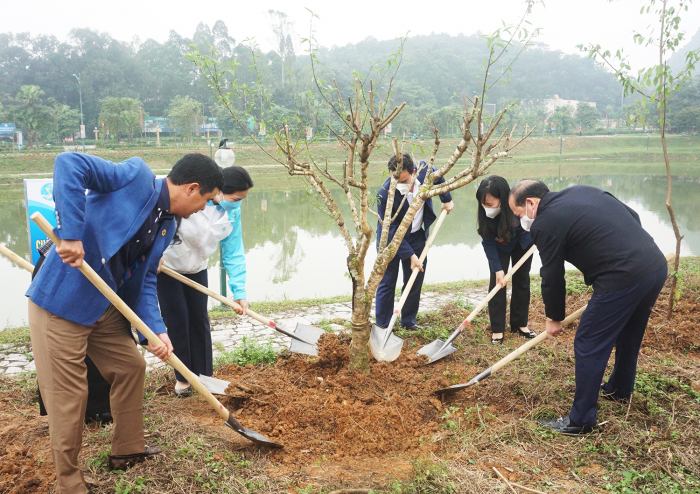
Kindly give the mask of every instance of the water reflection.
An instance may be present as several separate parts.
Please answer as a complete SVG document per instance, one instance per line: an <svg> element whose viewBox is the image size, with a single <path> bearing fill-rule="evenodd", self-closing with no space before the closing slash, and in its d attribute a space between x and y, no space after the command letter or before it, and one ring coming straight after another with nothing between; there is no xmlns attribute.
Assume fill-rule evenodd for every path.
<svg viewBox="0 0 700 494"><path fill-rule="evenodd" d="M244 241L248 266L248 296L251 301L324 297L348 293L350 289L345 262L347 251L333 221L317 207L316 197L307 190L272 191L253 188L242 207ZM446 220L431 250L426 277L428 283L487 278L488 266L476 229L475 183L453 193L455 208ZM533 177L545 180L553 191L577 184L592 185L609 191L638 212L644 227L653 237L664 253L674 251L675 242L665 206L666 177L595 175L567 177ZM700 255L700 216L698 212L700 180L688 178L674 179L674 207L684 239L681 255ZM0 264L0 326L23 324L26 320L26 300L23 295L31 276L2 257ZM29 251L26 229L26 212L22 203L22 192L0 192L0 241L27 259ZM210 260L210 288L219 290L218 259ZM366 266L368 274L377 253L372 247L368 254ZM538 272L540 265L539 258L535 257L532 270ZM344 197L339 192L336 197L338 204L344 205ZM350 218L349 210L343 206L343 214Z"/></svg>

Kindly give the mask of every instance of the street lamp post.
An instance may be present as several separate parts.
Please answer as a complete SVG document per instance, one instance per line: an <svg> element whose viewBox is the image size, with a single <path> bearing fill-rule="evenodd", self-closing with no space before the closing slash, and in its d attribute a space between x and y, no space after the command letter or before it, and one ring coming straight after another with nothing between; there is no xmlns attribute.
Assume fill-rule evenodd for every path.
<svg viewBox="0 0 700 494"><path fill-rule="evenodd" d="M79 84L80 111L81 115L81 132L82 150L85 154L85 130L83 117L82 94L82 90L81 81L78 75L74 74L73 75L77 80Z"/></svg>

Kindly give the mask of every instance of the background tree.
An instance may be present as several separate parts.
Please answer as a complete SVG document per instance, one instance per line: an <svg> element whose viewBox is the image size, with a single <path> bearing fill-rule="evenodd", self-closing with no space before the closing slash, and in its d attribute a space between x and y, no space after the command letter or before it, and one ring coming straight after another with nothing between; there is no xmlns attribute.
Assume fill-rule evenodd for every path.
<svg viewBox="0 0 700 494"><path fill-rule="evenodd" d="M100 122L104 122L105 128L113 137L118 140L122 137L126 136L130 142L133 142L133 136L140 131L140 120L143 110L142 105L140 101L132 98L124 97L120 98L111 97L100 100L101 110L99 117Z"/></svg>
<svg viewBox="0 0 700 494"><path fill-rule="evenodd" d="M53 114L50 106L46 105L43 100L44 93L39 86L30 85L21 87L15 98L14 103L11 109L11 113L17 125L23 129L27 136L29 148L35 147L39 147L39 132L52 129L53 123Z"/></svg>
<svg viewBox="0 0 700 494"><path fill-rule="evenodd" d="M638 101L637 110L630 117L629 124L634 125L637 121L645 123L650 111L647 107L650 103L656 107L654 119L659 125L660 135L667 175L667 186L666 207L669 213L676 241L676 256L669 299L667 318L671 319L675 300L682 236L680 232L672 205L672 181L671 168L666 139L667 116L669 101L682 85L692 80L692 72L700 58L700 48L688 51L685 58L685 66L676 73L667 65L667 60L685 38L685 33L679 30L681 14L687 12L692 0L645 0L645 5L641 10L641 14L652 14L659 29L652 29L648 35L635 32L634 40L637 44L657 50L658 64L639 70L636 80L626 75L631 69L625 55L621 49L614 54L607 50L603 50L600 45L578 46L583 50L589 53L589 57L614 68L616 77L623 86L625 95L637 93L642 96Z"/></svg>
<svg viewBox="0 0 700 494"><path fill-rule="evenodd" d="M683 131L691 131L700 129L700 107L696 107L692 108L684 108L678 112L673 120L674 127L676 127Z"/></svg>
<svg viewBox="0 0 700 494"><path fill-rule="evenodd" d="M214 105L205 81L184 57L193 43L206 52L206 45L213 44L223 62L235 60L247 68L256 56L260 67L269 67L260 79L270 90L276 105L295 113L297 104L296 95L314 89L312 72L305 59L295 57L293 46L299 41L290 26L284 38L284 48L280 48L280 39L274 37L275 50L264 53L257 47L252 51L248 40L238 43L229 33L225 23L219 19L212 27L202 23L189 35L171 31L164 42L149 39L136 43L119 41L104 33L87 29L72 30L66 39L26 33L0 33L0 91L14 96L22 85L36 85L46 92L45 97L74 108L79 107L78 84L71 74L80 73L83 84L85 122L88 129L99 124L100 100L110 97L129 97L142 101L144 112L163 117L171 100L177 95L188 96L203 103L203 114L214 114ZM488 55L480 35L460 35L432 34L411 37L402 55L402 75L392 90L395 101L405 101L416 117L410 123L402 117L394 123L394 134L414 133L431 135L422 116L452 105L462 105L455 95L473 95L479 92L482 60ZM520 55L518 71L508 83L491 88L489 102L518 100L523 109L532 109L530 103L540 101L552 94L559 94L562 98L596 102L599 109L610 105L619 110L621 95L613 74L597 66L593 61L579 55L570 55L535 44ZM380 41L370 37L360 42L340 47L315 47L317 58L324 66L316 66L316 73L324 80L336 80L340 88L351 87L355 77L352 67L361 67L368 61L383 62L395 51L395 41ZM258 74L241 71L237 74L239 85L257 83ZM497 72L508 64L517 51L507 53L498 61ZM698 102L700 95L688 95ZM384 94L380 86L374 90Z"/></svg>
<svg viewBox="0 0 700 494"><path fill-rule="evenodd" d="M496 134L496 129L512 105L507 106L492 118L484 118L483 101L489 91L510 72L510 64L500 73L492 74L493 66L500 66L509 48L517 47L520 54L538 32L523 29L525 14L517 26L507 26L486 37L486 54L479 95L472 99L464 97L461 117L460 140L452 154L434 172L433 167L441 143L436 122L428 120L427 124L434 137L433 153L428 162L420 165L427 168L426 177L392 239L388 238L397 181L402 169L401 162L405 144L393 138L390 151L400 160L397 169L390 177L386 213L382 218L372 209L377 200L371 196L371 185L368 181L371 155L379 145L379 139L385 128L401 115L407 103L393 104L392 97L397 73L402 62L404 39L398 51L386 60L370 67L365 77L356 72L350 85L341 85L336 81L326 81L317 75L316 68L321 67L316 51L313 35L307 40L313 78L318 96L336 115L340 125L328 128L346 152L346 160L340 170L331 168L323 159L315 155L315 147L308 145L305 129L309 124L309 116L300 112L280 124L273 119L274 103L265 84L257 83L251 99L261 98L260 116L278 150L273 154L258 142L260 149L273 161L285 167L289 174L306 180L315 191L323 208L339 230L348 251L347 266L352 284L352 339L350 347L350 367L365 372L369 372L369 357L370 313L376 289L416 213L428 198L460 188L484 174L493 163L507 156L522 140L512 141L513 129ZM238 64L222 64L215 50L205 54L195 49L189 56L211 88L218 102L226 107L242 130L255 140L255 135L247 131L247 114L237 106L243 95L251 92L251 86L238 84ZM377 256L368 277L365 272L366 253L376 245L372 240L375 225L369 223L375 218L382 223L382 236L378 239ZM349 216L342 213L338 200L341 196L348 202ZM253 64L249 71L259 75L258 58L253 49ZM457 167L457 162L468 151L469 160ZM377 165L385 169L387 159L383 157ZM433 183L443 176L447 181L437 186Z"/></svg>
<svg viewBox="0 0 700 494"><path fill-rule="evenodd" d="M581 125L581 131L594 131L597 127L597 121L601 116L599 111L594 107L582 102L579 102L574 117L575 122Z"/></svg>
<svg viewBox="0 0 700 494"><path fill-rule="evenodd" d="M556 109L549 119L549 123L553 124L556 128L556 132L560 134L568 134L571 130L572 126L574 122L572 115L571 110L568 106L563 106Z"/></svg>
<svg viewBox="0 0 700 494"><path fill-rule="evenodd" d="M170 119L173 126L177 129L179 135L187 139L192 143L192 136L193 132L199 135L199 126L202 121L202 103L193 99L188 96L182 96L178 95L171 101L167 111L167 115Z"/></svg>
<svg viewBox="0 0 700 494"><path fill-rule="evenodd" d="M295 56L293 44L291 38L291 32L293 25L286 13L270 9L268 12L270 18L272 30L275 38L277 51L280 61L280 86L284 90L285 82L285 76L287 69L293 61Z"/></svg>
<svg viewBox="0 0 700 494"><path fill-rule="evenodd" d="M80 113L78 109L73 109L66 105L58 103L55 103L52 109L53 115L53 119L55 123L55 127L54 131L57 139L61 141L66 137L70 137L74 135L79 131L80 119Z"/></svg>

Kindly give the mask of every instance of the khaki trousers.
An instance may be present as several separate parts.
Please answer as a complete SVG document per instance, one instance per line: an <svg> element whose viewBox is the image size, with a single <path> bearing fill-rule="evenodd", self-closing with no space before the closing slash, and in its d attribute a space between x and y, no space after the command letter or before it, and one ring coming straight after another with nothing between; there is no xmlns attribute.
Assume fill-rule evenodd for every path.
<svg viewBox="0 0 700 494"><path fill-rule="evenodd" d="M110 402L114 425L111 451L112 455L125 455L143 452L145 448L143 429L143 389L146 365L131 336L129 322L114 306L110 306L97 322L89 326L78 324L59 317L39 307L30 300L28 313L30 332L39 386L48 414L52 455L57 477L58 492L65 494L86 494L87 490L78 460L81 445L88 391L87 382L87 370L84 361L86 353L90 356L102 375L111 385Z"/></svg>

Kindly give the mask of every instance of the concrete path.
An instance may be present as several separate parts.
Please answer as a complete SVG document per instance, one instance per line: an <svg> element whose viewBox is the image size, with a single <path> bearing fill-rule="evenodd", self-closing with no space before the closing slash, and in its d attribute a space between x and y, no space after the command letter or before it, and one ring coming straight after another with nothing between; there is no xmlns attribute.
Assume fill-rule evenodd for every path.
<svg viewBox="0 0 700 494"><path fill-rule="evenodd" d="M250 318L237 317L229 322L230 318L215 318L211 319L212 342L214 346L214 358L222 351L231 351L244 337L253 338L262 343L270 342L276 351L289 346L289 338ZM322 321L332 321L337 319L350 320L351 314L351 303L347 302L299 308L265 315L286 328L293 329L297 322L310 325L315 325ZM9 344L0 349L0 374L17 374L36 370L31 351L31 345L13 345ZM419 313L434 311L450 301L462 301L474 306L487 295L486 289L472 289L465 292L441 294L434 292L423 292L421 299ZM148 366L154 368L165 365L145 349L141 348ZM343 326L331 323L330 327L335 330L344 330ZM375 313L373 303L372 315Z"/></svg>

